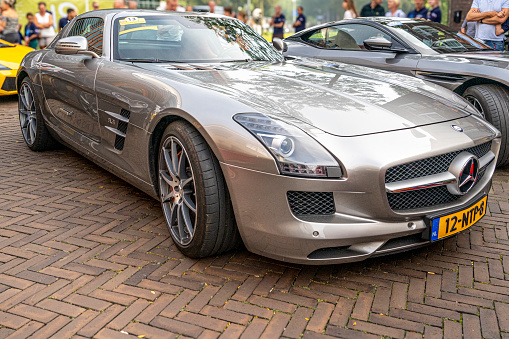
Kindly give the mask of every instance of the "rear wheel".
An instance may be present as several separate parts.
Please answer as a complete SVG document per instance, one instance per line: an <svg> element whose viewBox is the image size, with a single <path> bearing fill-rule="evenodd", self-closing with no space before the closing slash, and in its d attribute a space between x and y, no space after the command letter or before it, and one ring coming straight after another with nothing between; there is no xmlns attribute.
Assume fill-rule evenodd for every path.
<svg viewBox="0 0 509 339"><path fill-rule="evenodd" d="M20 124L23 137L28 147L33 151L45 151L54 149L58 144L50 134L46 126L39 108L36 97L34 96L33 85L30 78L26 77L22 82L18 92L18 107Z"/></svg>
<svg viewBox="0 0 509 339"><path fill-rule="evenodd" d="M159 149L159 190L163 213L167 222L172 239L179 250L186 255L193 258L199 258L217 254L234 248L239 242L240 238L235 224L232 206L221 170L218 162L207 143L194 127L184 121L178 121L169 125L164 132Z"/></svg>
<svg viewBox="0 0 509 339"><path fill-rule="evenodd" d="M467 88L463 95L468 101L474 105L486 119L502 133L502 138L499 156L497 162L497 166L505 166L509 164L509 95L509 91L501 86L490 84L485 85L478 85Z"/></svg>

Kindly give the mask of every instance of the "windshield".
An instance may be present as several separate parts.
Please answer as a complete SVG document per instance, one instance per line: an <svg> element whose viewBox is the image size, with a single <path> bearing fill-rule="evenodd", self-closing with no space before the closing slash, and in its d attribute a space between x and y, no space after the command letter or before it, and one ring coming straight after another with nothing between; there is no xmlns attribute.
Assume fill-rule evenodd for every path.
<svg viewBox="0 0 509 339"><path fill-rule="evenodd" d="M118 60L129 60L141 62L202 62L255 61L283 61L283 57L264 39L245 24L235 19L189 15L190 16L180 16L163 15L159 16L133 16L116 19L114 25L114 57Z"/></svg>
<svg viewBox="0 0 509 339"><path fill-rule="evenodd" d="M391 21L384 24L394 30L396 34L401 35L410 42L423 48L429 48L439 53L449 53L466 52L484 50L490 50L489 47L474 39L468 36L451 30L445 26L437 23L419 20L411 21Z"/></svg>

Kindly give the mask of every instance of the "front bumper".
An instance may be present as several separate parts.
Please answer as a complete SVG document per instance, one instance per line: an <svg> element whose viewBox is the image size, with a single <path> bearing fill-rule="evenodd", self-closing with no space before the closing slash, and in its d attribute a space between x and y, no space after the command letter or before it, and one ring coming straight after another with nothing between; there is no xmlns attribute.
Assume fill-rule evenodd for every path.
<svg viewBox="0 0 509 339"><path fill-rule="evenodd" d="M337 264L363 260L372 256L383 255L427 245L432 243L424 238L428 228L424 220L424 215L413 217L402 217L397 221L386 221L340 213L326 216L296 216L292 214L286 196L286 191L310 189L309 180L296 178L291 178L253 171L238 167L224 165L234 183L243 187L243 193L230 188L232 199L235 203L235 213L239 231L248 250L254 253L282 261L303 264ZM361 192L336 192L334 194L336 206L349 197L362 196ZM315 190L331 190L331 183L321 179L312 183ZM475 187L478 194L487 194L491 186L491 179L487 179L482 186ZM468 206L475 198L461 205Z"/></svg>
<svg viewBox="0 0 509 339"><path fill-rule="evenodd" d="M305 264L336 264L363 260L372 256L383 255L430 244L426 237L428 227L424 220L427 215L446 214L450 211L468 207L478 197L488 193L495 168L496 158L487 167L485 174L469 193L450 203L409 211L393 211L389 205L384 180L386 170L392 166L477 145L493 139L491 152L498 154L500 139L496 131L482 125L467 129L473 124L469 118L456 121L389 133L384 133L347 139L338 137L325 136L320 140L334 154L342 154L340 159L347 175L344 179L315 179L292 177L252 170L228 164L222 163L233 205L239 231L248 250L264 256L283 261ZM287 194L292 191L307 192L333 192L335 213L328 215L295 215L289 205ZM465 133L454 132L450 126L452 122L465 128ZM357 152L347 152L348 146Z"/></svg>
<svg viewBox="0 0 509 339"><path fill-rule="evenodd" d="M12 95L17 94L16 85L16 76L17 70L6 70L4 71L0 71L0 96L7 95Z"/></svg>

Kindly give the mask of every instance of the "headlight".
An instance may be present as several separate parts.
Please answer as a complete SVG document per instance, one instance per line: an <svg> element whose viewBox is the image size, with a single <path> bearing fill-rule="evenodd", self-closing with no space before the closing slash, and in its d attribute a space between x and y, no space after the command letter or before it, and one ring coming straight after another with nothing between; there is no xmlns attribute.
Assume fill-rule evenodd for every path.
<svg viewBox="0 0 509 339"><path fill-rule="evenodd" d="M270 118L262 114L254 113L243 113L234 116L234 120L243 126L263 143L275 158L278 164L280 172L284 175L314 177L328 177L337 178L342 176L341 168L337 162L328 151L315 140L307 134L298 128L282 121Z"/></svg>
<svg viewBox="0 0 509 339"><path fill-rule="evenodd" d="M0 71L9 70L11 70L11 68L9 68L1 64L0 65Z"/></svg>

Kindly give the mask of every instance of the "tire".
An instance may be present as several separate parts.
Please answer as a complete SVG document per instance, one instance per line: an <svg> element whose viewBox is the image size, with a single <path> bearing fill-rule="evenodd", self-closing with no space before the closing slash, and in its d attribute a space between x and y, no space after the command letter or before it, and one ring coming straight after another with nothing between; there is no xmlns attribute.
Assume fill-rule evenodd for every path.
<svg viewBox="0 0 509 339"><path fill-rule="evenodd" d="M478 85L467 88L463 95L463 96L475 106L488 121L500 131L502 135L501 146L497 162L497 167L505 166L509 164L509 97L509 92L506 88L496 85L489 84L485 85Z"/></svg>
<svg viewBox="0 0 509 339"><path fill-rule="evenodd" d="M159 148L158 164L159 176L159 194L164 215L172 238L177 248L185 255L192 258L200 258L215 255L235 248L240 243L240 237L235 222L233 209L223 175L218 161L204 139L196 129L188 123L183 121L176 121L168 126L164 131Z"/></svg>
<svg viewBox="0 0 509 339"><path fill-rule="evenodd" d="M51 136L47 128L40 110L40 106L34 94L34 87L30 77L25 77L21 84L18 95L18 108L21 131L25 142L32 151L46 151L55 149L59 146L58 142Z"/></svg>

